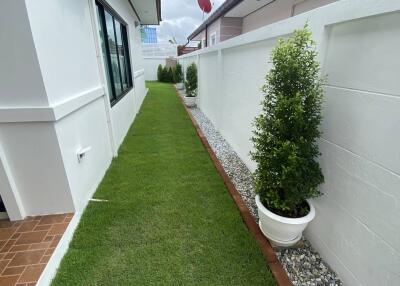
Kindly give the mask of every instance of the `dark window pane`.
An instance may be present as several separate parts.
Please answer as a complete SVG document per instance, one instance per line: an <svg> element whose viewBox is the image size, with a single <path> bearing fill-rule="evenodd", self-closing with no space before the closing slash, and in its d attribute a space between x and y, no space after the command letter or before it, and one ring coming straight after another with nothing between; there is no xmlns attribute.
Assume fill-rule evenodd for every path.
<svg viewBox="0 0 400 286"><path fill-rule="evenodd" d="M123 24L122 26L122 39L124 44L125 58L125 62L126 70L127 80L129 87L132 87L132 80L131 69L129 53L129 49L127 31L126 27Z"/></svg>
<svg viewBox="0 0 400 286"><path fill-rule="evenodd" d="M132 77L127 36L127 27L122 22L118 16L107 10L100 1L96 1L97 9L97 13L99 20L99 27L100 41L106 74L107 85L111 103L114 104L133 86L132 81Z"/></svg>
<svg viewBox="0 0 400 286"><path fill-rule="evenodd" d="M128 88L128 81L125 60L125 50L123 44L122 31L120 23L116 20L115 23L115 27L117 42L118 53L122 80L122 89L125 90Z"/></svg>
<svg viewBox="0 0 400 286"><path fill-rule="evenodd" d="M113 18L106 10L105 12L105 16L107 32L109 47L109 51L111 59L112 71L114 82L115 89L117 97L122 93L121 80L119 69L118 57L117 52L117 43L115 37L114 29Z"/></svg>
<svg viewBox="0 0 400 286"><path fill-rule="evenodd" d="M110 77L110 71L107 58L107 53L104 36L105 34L103 30L102 19L102 10L101 12L102 7L98 6L97 7L97 13L99 24L98 22L101 45L103 60L105 68L106 78L107 82L108 92L110 99L111 100L115 99L112 88L112 83Z"/></svg>

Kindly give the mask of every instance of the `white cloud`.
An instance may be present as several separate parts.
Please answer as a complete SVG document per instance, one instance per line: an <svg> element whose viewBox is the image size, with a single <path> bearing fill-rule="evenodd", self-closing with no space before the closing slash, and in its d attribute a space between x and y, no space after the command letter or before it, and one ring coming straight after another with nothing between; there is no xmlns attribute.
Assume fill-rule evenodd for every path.
<svg viewBox="0 0 400 286"><path fill-rule="evenodd" d="M175 37L178 43L183 44L187 42L187 36L191 34L202 22L202 12L198 5L197 0L165 0L161 2L162 18L163 20L157 28L157 33L159 42L166 42L174 37ZM225 1L223 0L211 0L213 6L212 13Z"/></svg>

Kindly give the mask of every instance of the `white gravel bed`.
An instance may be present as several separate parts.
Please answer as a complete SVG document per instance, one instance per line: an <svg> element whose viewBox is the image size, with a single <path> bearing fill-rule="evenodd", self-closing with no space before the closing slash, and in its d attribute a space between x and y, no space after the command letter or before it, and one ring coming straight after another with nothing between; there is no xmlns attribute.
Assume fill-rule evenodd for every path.
<svg viewBox="0 0 400 286"><path fill-rule="evenodd" d="M313 250L309 242L303 237L302 241L295 247L284 249L276 249L276 254L286 271L293 284L296 286L310 285L315 286L329 285L330 286L343 285L338 277L321 258L315 250ZM258 221L257 209L255 203L255 195L252 182L252 174L236 153L221 135L217 132L212 124L199 108L191 108L190 111L197 122L219 160L245 202L254 217Z"/></svg>

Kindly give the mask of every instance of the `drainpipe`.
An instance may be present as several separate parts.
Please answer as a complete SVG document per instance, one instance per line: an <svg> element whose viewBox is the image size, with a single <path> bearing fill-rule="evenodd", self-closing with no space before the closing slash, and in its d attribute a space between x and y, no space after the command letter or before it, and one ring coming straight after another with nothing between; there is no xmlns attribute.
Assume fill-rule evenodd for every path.
<svg viewBox="0 0 400 286"><path fill-rule="evenodd" d="M208 25L206 25L205 30L205 47L208 47Z"/></svg>

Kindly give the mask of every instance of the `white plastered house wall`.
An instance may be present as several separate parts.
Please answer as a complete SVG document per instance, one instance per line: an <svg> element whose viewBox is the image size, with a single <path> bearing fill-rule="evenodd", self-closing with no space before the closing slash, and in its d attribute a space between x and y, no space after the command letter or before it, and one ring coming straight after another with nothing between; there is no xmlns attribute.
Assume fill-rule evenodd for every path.
<svg viewBox="0 0 400 286"><path fill-rule="evenodd" d="M43 0L39 2L35 0L5 0L0 2L0 91L0 195L5 203L8 215L13 220L30 216L72 212L82 209L100 182L113 157L117 155L118 149L135 117L146 94L138 17L145 9L149 10L156 6L155 1L110 0L105 2L126 22L127 27L133 84L133 88L111 108L109 99L104 67L100 45L95 0ZM81 150L87 151L82 161L78 162L77 153ZM158 14L155 8L145 15Z"/></svg>

